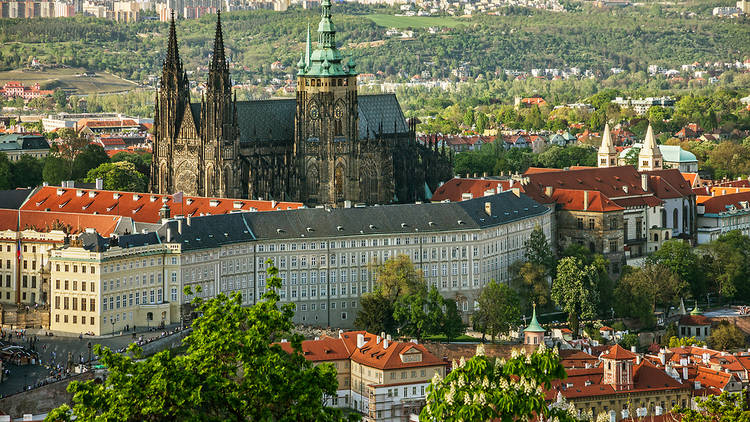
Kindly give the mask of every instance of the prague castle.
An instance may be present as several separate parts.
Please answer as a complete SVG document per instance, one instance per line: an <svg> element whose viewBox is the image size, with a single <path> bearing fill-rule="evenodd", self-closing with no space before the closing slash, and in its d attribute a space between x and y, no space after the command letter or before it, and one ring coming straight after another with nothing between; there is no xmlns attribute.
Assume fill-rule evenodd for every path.
<svg viewBox="0 0 750 422"><path fill-rule="evenodd" d="M198 102L191 102L188 78L179 56L174 17L171 21L168 46L155 106L155 131L150 190L156 193L169 194L181 191L189 195L305 202L309 205L326 204L341 205L346 201L369 204L405 203L429 199L439 183L452 177L452 158L449 153L433 144L422 145L416 141L415 125L405 119L395 95L358 95L356 65L352 58L345 59L337 48L330 1L323 0L317 47L313 50L308 29L307 43L298 64L296 99L237 101L231 90L228 61L225 56L220 16L217 22L214 46L205 93Z"/></svg>

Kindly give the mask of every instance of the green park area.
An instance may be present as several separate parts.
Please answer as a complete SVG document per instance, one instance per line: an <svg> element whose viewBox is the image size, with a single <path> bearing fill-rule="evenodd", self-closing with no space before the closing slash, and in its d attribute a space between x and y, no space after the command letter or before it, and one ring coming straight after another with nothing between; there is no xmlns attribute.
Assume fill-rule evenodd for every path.
<svg viewBox="0 0 750 422"><path fill-rule="evenodd" d="M4 71L0 71L0 86L9 81L17 81L27 86L39 83L41 88L50 90L61 89L72 94L113 93L127 91L137 88L138 85L106 72L90 72L88 76L83 76L85 69L81 68L55 68L40 70L19 69Z"/></svg>
<svg viewBox="0 0 750 422"><path fill-rule="evenodd" d="M383 27L403 29L412 28L443 27L456 27L460 25L464 25L468 23L457 18L447 17L413 16L400 16L381 14L371 14L366 16L376 24Z"/></svg>

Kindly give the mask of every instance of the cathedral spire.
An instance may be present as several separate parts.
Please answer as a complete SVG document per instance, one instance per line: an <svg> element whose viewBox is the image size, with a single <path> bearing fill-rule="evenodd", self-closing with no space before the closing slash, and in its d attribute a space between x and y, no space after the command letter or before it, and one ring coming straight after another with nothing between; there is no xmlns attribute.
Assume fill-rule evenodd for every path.
<svg viewBox="0 0 750 422"><path fill-rule="evenodd" d="M643 146L639 153L639 170L654 170L662 168L662 155L660 149L657 144L654 136L652 127L649 123Z"/></svg>
<svg viewBox="0 0 750 422"><path fill-rule="evenodd" d="M174 10L171 10L171 16L167 52L165 60L165 67L170 66L176 68L181 68L181 63L179 57L177 40L176 31L176 26L175 21Z"/></svg>
<svg viewBox="0 0 750 422"><path fill-rule="evenodd" d="M598 151L598 167L611 167L616 165L617 153L611 135L608 123L606 122L602 138L602 142L600 147Z"/></svg>
<svg viewBox="0 0 750 422"><path fill-rule="evenodd" d="M311 46L310 27L310 25L308 21L307 34L305 53L305 60L304 62L306 68L310 65L310 61L312 52Z"/></svg>
<svg viewBox="0 0 750 422"><path fill-rule="evenodd" d="M214 47L211 67L214 69L223 70L227 66L226 62L224 49L222 29L220 15L220 11L217 11L217 20L215 34Z"/></svg>

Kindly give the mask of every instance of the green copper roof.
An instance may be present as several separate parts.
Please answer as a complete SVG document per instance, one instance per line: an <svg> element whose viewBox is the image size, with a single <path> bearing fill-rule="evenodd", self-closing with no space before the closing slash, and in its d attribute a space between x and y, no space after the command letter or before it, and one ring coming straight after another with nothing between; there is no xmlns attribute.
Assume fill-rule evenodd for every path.
<svg viewBox="0 0 750 422"><path fill-rule="evenodd" d="M298 65L298 75L305 76L343 76L356 75L354 61L350 58L347 63L343 63L343 56L337 48L335 38L335 26L331 19L331 4L330 0L321 0L321 19L318 26L318 36L319 36L317 48L311 52L309 27L307 38L306 46Z"/></svg>
<svg viewBox="0 0 750 422"><path fill-rule="evenodd" d="M537 320L535 308L534 304L532 319L529 325L524 331L525 332L546 332L546 330L540 326Z"/></svg>
<svg viewBox="0 0 750 422"><path fill-rule="evenodd" d="M702 315L702 312L698 306L697 301L698 300L696 300L694 309L691 311L691 315Z"/></svg>
<svg viewBox="0 0 750 422"><path fill-rule="evenodd" d="M673 163L692 163L698 161L695 155L677 145L658 145L660 151L664 162ZM629 150L630 149L624 149L619 155L620 158L625 158ZM642 149L643 145L642 143L634 143L631 147Z"/></svg>

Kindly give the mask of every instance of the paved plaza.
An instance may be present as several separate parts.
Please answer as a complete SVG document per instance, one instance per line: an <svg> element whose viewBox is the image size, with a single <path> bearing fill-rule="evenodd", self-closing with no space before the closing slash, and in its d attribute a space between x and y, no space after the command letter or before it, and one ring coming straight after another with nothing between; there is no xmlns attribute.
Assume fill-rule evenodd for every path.
<svg viewBox="0 0 750 422"><path fill-rule="evenodd" d="M135 341L133 335L135 333L135 339L141 338L145 340L152 338L160 337L163 333L177 326L169 326L165 328L152 331L140 330L136 333L130 332L98 338L63 335L45 336L46 330L26 330L24 335L19 337L12 333L11 343L30 348L33 341L35 349L38 353L40 362L34 365L19 366L7 363L5 367L9 372L0 384L0 396L6 396L23 391L24 386L35 386L58 375L63 375L70 361L74 365L84 362L88 362L89 356L88 342L92 347L92 360L97 361L93 351L93 346L99 344L114 350L122 350ZM5 330L7 340L9 331Z"/></svg>

